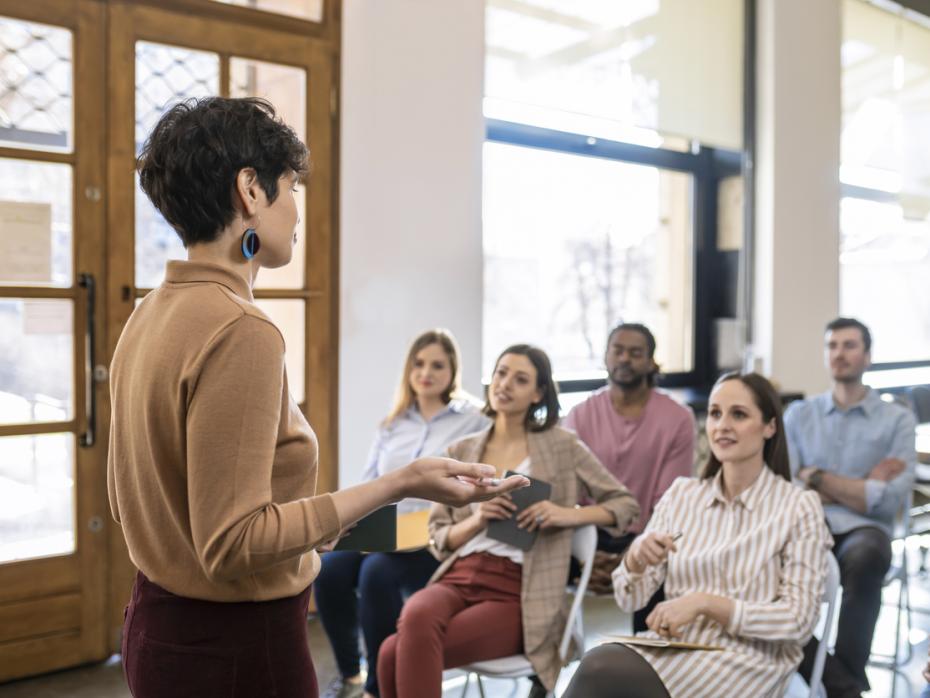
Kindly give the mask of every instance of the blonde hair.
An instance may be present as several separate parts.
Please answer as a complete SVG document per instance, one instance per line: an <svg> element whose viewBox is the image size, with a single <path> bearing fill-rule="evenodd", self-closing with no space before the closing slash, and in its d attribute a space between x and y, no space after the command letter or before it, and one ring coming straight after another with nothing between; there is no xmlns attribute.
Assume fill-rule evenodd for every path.
<svg viewBox="0 0 930 698"><path fill-rule="evenodd" d="M410 375L417 354L425 348L433 344L438 344L445 352L449 360L452 377L449 385L441 396L443 400L447 405L453 398L464 397L461 387L461 381L459 351L457 343L450 331L441 328L437 328L421 333L410 345L392 406L383 424L388 425L400 416L416 402L416 396L410 384Z"/></svg>

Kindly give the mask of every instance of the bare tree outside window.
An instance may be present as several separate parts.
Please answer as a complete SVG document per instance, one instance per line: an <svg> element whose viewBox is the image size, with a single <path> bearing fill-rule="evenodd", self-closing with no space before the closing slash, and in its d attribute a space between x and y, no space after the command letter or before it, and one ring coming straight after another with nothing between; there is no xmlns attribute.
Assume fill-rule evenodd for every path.
<svg viewBox="0 0 930 698"><path fill-rule="evenodd" d="M489 143L485 147L485 194L484 225L485 257L484 368L487 373L500 350L509 343L529 341L549 350L559 379L597 376L602 369L603 351L609 329L621 320L648 323L659 339L658 359L668 371L689 371L692 367L692 241L690 175L638 165Z"/></svg>

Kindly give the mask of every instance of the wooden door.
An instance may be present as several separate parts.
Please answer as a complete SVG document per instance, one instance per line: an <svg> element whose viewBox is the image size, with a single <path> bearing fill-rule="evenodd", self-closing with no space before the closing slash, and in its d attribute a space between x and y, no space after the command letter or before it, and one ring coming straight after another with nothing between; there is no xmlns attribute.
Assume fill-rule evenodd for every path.
<svg viewBox="0 0 930 698"><path fill-rule="evenodd" d="M336 487L336 378L337 370L336 117L340 2L333 0L0 0L0 682L100 659L118 651L122 614L134 575L119 528L111 519L106 493L106 460L109 413L107 368L118 337L137 300L160 282L165 260L186 256L175 236L137 188L134 156L161 112L178 99L213 94L268 97L310 147L313 173L301 196L301 243L289 268L259 275L255 297L286 335L292 391L320 437L320 491ZM240 6L322 9L311 21Z"/></svg>
<svg viewBox="0 0 930 698"><path fill-rule="evenodd" d="M99 120L105 109L104 4L85 0L0 0L0 681L100 658L109 653L106 632L106 569L108 508L105 485L106 434L108 427L105 350L100 347L106 325L104 302L105 150Z"/></svg>
<svg viewBox="0 0 930 698"><path fill-rule="evenodd" d="M258 303L283 331L287 347L287 369L294 396L320 437L320 490L330 490L336 486L336 278L336 248L334 236L334 141L336 52L332 44L333 21L315 24L212 2L175 0L156 4L112 1L109 16L109 140L108 144L109 198L109 350L114 348L120 332L136 303L162 280L165 260L187 256L176 235L141 192L134 174L135 157L160 115L178 100L213 95L266 97L310 148L312 173L299 198L300 220L294 260L285 269L260 271L254 294ZM122 548L121 535L112 538L113 579L111 616L119 620L133 572ZM336 3L328 3L327 12L335 12Z"/></svg>

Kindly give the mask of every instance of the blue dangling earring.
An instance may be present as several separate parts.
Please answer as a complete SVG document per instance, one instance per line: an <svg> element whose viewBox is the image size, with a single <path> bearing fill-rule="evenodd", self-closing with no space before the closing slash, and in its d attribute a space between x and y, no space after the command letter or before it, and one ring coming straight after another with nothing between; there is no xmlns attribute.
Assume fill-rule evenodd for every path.
<svg viewBox="0 0 930 698"><path fill-rule="evenodd" d="M252 259L259 250L261 245L259 237L253 228L248 228L242 237L241 244L242 255L248 260Z"/></svg>

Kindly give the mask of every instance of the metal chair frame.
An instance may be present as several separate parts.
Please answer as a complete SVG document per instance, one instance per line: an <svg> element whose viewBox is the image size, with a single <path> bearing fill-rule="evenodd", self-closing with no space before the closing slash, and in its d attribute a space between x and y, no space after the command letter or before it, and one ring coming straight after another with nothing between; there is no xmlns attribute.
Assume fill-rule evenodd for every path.
<svg viewBox="0 0 930 698"><path fill-rule="evenodd" d="M578 583L573 590L573 599L559 646L559 657L563 666L574 658L578 658L584 650L584 638L582 604L592 571L597 541L596 527L592 524L574 529L572 536L572 554L582 565L581 575ZM471 675L475 674L481 698L486 698L481 677L503 678L515 680L535 675L535 671L526 655L515 655L508 657L475 663L460 668L467 673L461 696L464 698L467 693ZM576 657L569 658L568 653L572 640L574 640ZM553 692L549 692L546 698L551 698Z"/></svg>

